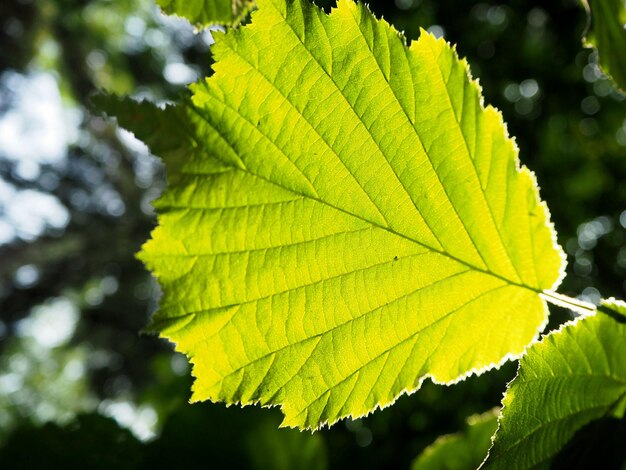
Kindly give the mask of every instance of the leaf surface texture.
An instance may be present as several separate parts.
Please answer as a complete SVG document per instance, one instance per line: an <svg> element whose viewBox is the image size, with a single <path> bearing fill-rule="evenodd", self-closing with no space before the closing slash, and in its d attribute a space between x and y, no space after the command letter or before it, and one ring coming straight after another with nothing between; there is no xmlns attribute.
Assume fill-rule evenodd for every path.
<svg viewBox="0 0 626 470"><path fill-rule="evenodd" d="M170 186L158 202L159 225L139 256L159 279L164 295L152 326L191 358L195 380L192 399L282 406L286 425L312 429L350 415L361 416L393 402L401 393L417 389L426 376L446 384L490 368L522 352L544 326L548 310L538 294L557 285L564 263L532 174L518 163L516 145L507 135L500 113L483 105L478 84L470 79L467 65L446 42L427 33L407 47L404 39L390 26L350 0L341 0L329 16L306 0L260 0L249 25L216 37L214 76L193 86L191 102L163 110L125 102L111 103L109 111L165 159Z"/></svg>
<svg viewBox="0 0 626 470"><path fill-rule="evenodd" d="M626 405L626 306L622 301L605 300L600 308L604 311L580 320L544 337L542 341L533 345L521 359L518 375L510 384L503 400L503 407L498 429L488 458L482 468L491 469L510 469L549 468L551 461L575 434L579 430L592 421L604 418L623 418Z"/></svg>

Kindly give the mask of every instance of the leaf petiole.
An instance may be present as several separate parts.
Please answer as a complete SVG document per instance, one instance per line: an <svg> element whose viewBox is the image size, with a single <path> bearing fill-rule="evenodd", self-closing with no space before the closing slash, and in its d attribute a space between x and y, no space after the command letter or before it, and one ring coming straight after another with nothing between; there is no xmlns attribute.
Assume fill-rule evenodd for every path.
<svg viewBox="0 0 626 470"><path fill-rule="evenodd" d="M589 315L593 314L597 311L597 307L593 303L588 302L551 291L543 291L540 295L543 299L555 305L572 310L573 311L582 315Z"/></svg>

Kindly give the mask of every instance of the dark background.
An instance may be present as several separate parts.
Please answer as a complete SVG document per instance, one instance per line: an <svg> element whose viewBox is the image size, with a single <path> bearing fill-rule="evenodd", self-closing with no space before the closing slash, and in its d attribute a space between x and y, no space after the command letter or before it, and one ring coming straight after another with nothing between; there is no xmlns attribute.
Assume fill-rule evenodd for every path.
<svg viewBox="0 0 626 470"><path fill-rule="evenodd" d="M401 397L395 405L363 419L341 422L314 435L276 428L281 416L276 410L227 408L213 404L188 405L190 380L186 359L173 353L168 342L139 333L157 303L158 287L134 256L156 222L150 203L163 187L163 169L142 145L90 110L89 97L100 88L159 101L177 98L188 82L211 73L210 33L195 35L186 21L160 16L151 0L13 0L0 4L0 464L10 468L140 468L144 467L277 468L407 468L414 457L440 435L461 429L467 416L498 406L506 384L514 375L516 363L448 388L427 383L414 395ZM597 302L601 296L626 297L626 184L626 98L615 91L596 66L594 52L582 47L581 38L587 19L576 0L487 2L452 0L370 0L371 9L414 39L422 26L456 44L482 85L486 102L500 108L519 146L521 160L535 172L568 257L568 274L560 292ZM570 318L568 311L554 309L550 329Z"/></svg>

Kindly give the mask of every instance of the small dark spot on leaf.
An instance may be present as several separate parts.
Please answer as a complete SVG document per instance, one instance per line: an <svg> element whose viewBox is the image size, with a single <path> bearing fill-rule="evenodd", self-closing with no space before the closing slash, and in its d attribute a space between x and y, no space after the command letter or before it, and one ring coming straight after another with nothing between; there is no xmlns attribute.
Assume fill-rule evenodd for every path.
<svg viewBox="0 0 626 470"><path fill-rule="evenodd" d="M399 257L398 256L394 256L393 261L398 261L399 259Z"/></svg>

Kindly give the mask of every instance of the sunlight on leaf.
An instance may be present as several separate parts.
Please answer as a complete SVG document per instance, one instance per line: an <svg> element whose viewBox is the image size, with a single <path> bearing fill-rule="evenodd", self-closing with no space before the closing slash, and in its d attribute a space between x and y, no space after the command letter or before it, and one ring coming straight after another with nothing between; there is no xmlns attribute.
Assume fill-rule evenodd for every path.
<svg viewBox="0 0 626 470"><path fill-rule="evenodd" d="M392 403L399 395L418 389L425 378L449 384L518 356L546 325L547 307L539 294L559 285L564 262L532 174L518 163L516 146L507 134L499 111L483 106L479 88L450 44L423 31L419 39L408 47L400 34L361 5L342 0L329 16L305 0L260 0L251 24L216 37L214 76L192 87L192 101L162 110L147 104L111 100L102 107L141 138L166 162L170 187L156 204L160 223L139 256L159 279L164 295L151 327L191 358L195 380L192 399L280 406L286 418L282 425L314 429L347 416L359 417Z"/></svg>

